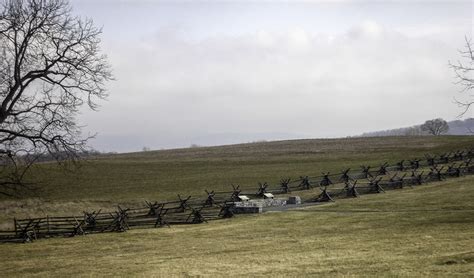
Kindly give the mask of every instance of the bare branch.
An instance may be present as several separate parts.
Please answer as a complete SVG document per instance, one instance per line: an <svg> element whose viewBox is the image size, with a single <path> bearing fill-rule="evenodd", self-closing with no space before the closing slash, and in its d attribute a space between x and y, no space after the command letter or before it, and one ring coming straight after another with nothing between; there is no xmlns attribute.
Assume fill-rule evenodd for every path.
<svg viewBox="0 0 474 278"><path fill-rule="evenodd" d="M473 45L470 38L465 37L465 49L459 51L460 55L463 59L463 61L456 61L455 63L449 62L450 67L452 68L455 74L456 81L455 83L461 86L461 93L464 93L466 100L460 100L455 97L455 102L463 109L459 116L460 117L466 114L469 110L474 101L472 98L473 95L468 94L474 87L474 60Z"/></svg>
<svg viewBox="0 0 474 278"><path fill-rule="evenodd" d="M71 8L67 0L5 0L0 7L0 150L0 161L3 168L0 171L0 194L4 191L11 194L15 184L19 184L36 159L31 158L47 155L59 161L66 159L76 160L79 154L86 149L87 138L82 138L75 117L80 106L87 104L92 110L97 108L96 101L107 97L105 84L112 79L111 70L106 56L101 53L100 46L101 29L94 26L92 20L71 16Z"/></svg>

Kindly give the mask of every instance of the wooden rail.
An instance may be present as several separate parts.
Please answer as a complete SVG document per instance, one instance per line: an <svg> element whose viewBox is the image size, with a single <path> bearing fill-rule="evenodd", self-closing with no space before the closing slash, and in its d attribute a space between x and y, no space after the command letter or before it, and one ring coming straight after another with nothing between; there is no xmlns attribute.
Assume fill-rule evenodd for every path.
<svg viewBox="0 0 474 278"><path fill-rule="evenodd" d="M138 208L123 208L119 206L116 211L106 212L99 211L85 212L81 215L59 217L48 216L40 218L14 219L14 230L6 231L0 231L0 242L30 242L37 239L61 236L72 236L108 232L123 232L132 228L154 228L182 224L195 224L232 216L234 203L240 194L262 197L266 193L281 194L314 188L321 188L321 193L305 202L320 202L333 201L338 198L356 197L362 194L381 193L386 190L417 186L430 182L474 173L474 150L466 150L442 154L437 156L426 155L424 159L403 160L391 165L385 163L378 166L371 166L363 165L358 170L347 169L336 174L326 172L319 176L302 176L293 180L287 178L281 180L280 184L270 185L266 182L260 183L254 188L246 187L244 192L239 186L234 186L232 191L223 192L205 191L208 197L202 198L183 197L178 194L178 200L167 202L145 202L145 206Z"/></svg>

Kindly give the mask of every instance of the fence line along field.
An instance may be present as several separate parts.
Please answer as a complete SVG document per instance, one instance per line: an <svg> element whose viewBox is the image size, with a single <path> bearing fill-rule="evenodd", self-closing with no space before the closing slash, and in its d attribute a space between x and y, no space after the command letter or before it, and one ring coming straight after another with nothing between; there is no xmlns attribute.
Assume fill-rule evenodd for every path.
<svg viewBox="0 0 474 278"><path fill-rule="evenodd" d="M119 206L115 212L85 212L80 216L32 218L19 220L14 219L14 231L0 231L0 242L28 242L43 237L86 235L87 233L122 232L134 227L161 227L176 224L197 224L221 218L231 218L236 210L236 204L240 201L242 190L239 186L233 186L233 191L225 192L206 191L207 195L205 199L182 198L178 195L179 200L172 202L146 202L147 208L123 208ZM296 191L307 190L319 186L322 192L306 202L323 202L332 201L336 198L357 197L361 194L386 192L384 188L400 189L406 186L422 185L427 182L440 181L448 177L457 177L474 173L474 149L455 151L438 155L432 155L426 154L424 159L418 159L402 160L392 165L386 162L377 167L362 165L358 171L345 170L337 174L324 173L320 176L303 176L292 181L290 178L282 179L277 186L271 186L267 183L260 183L256 191L249 191L245 194L260 198L267 197L270 192L274 194L288 194ZM411 171L411 175L407 177L407 171ZM221 194L221 198L217 198L217 194Z"/></svg>
<svg viewBox="0 0 474 278"><path fill-rule="evenodd" d="M474 195L474 175L431 182L405 190L387 190L385 194L370 194L355 198L346 198L303 209L211 221L203 225L174 225L161 229L133 229L123 233L108 233L64 239L58 238L37 241L33 244L0 244L0 250L2 275L11 276L33 273L43 276L65 276L73 265L78 274L87 276L100 274L121 276L138 275L152 276L175 275L183 276L192 275L216 276L225 270L226 275L350 275L378 276L384 274L399 276L428 275L474 275L472 243L474 225L472 199ZM117 211L117 203L123 209L143 206L148 199L147 213L158 204L149 200L174 200L179 193L184 200L190 195L202 201L206 199L205 189L210 193L227 192L238 184L244 193L258 194L259 184L269 184L268 190L277 188L281 179L307 177L317 187L297 192L306 200L319 197L322 192L317 182L325 180L325 173L334 184L327 187L328 196L335 197L330 188L340 187L331 175L340 176L348 167L356 174L362 170L361 165L374 167L368 172L378 171L388 164L395 167L404 159L429 161L425 155L443 154L456 150L471 150L474 142L471 136L442 136L438 137L408 137L362 138L268 142L209 148L199 148L102 156L84 164L78 173L64 173L50 164L41 164L33 174L42 179L41 189L31 196L16 200L0 200L1 220L5 228L11 227L11 218L23 219L71 215L82 216L86 209L92 218L107 211ZM388 169L391 173L378 183L384 189L384 182L401 178L411 181L411 169L406 169L407 176L401 173L393 177L397 169ZM425 177L431 170L425 164L416 171ZM453 162L449 162L443 169L442 179ZM369 182L360 178L356 187ZM403 161L403 167L412 167L409 161ZM438 176L435 170L430 179L437 180ZM452 152L451 157L460 155Z"/></svg>
<svg viewBox="0 0 474 278"><path fill-rule="evenodd" d="M432 183L407 190L388 191L384 194L372 194L353 199L344 199L305 209L263 214L256 217L248 216L209 222L205 225L183 225L162 229L140 229L118 234L111 233L65 239L57 238L37 241L33 244L0 244L0 267L5 278L34 274L38 276L66 276L70 274L70 267L74 267L76 275L89 276L224 276L261 276L265 275L282 276L408 276L470 277L474 275L473 231L474 227L474 208L472 201L474 194L474 175Z"/></svg>
<svg viewBox="0 0 474 278"><path fill-rule="evenodd" d="M424 136L418 137L350 138L342 139L301 140L257 143L216 147L206 147L100 156L85 163L75 172L65 172L53 164L38 165L30 174L40 181L37 192L21 199L11 200L0 196L0 229L4 230L11 227L11 218L35 218L47 215L80 215L84 210L97 211L101 210L114 211L119 203L122 207L133 207L142 206L145 200L175 201L177 194L196 196L202 196L204 190L228 191L232 184L252 188L258 186L258 182L273 184L278 184L281 178L305 176L311 173L318 174L324 171L336 173L348 168L356 170L362 165L378 165L386 161L392 164L408 158L424 158L425 154L440 154L454 150L469 149L474 144L471 136L443 136L437 137Z"/></svg>
<svg viewBox="0 0 474 278"><path fill-rule="evenodd" d="M355 169L345 168L343 164L336 173L324 172L320 175L314 175L315 171L301 175L297 178L282 178L282 173L272 179L280 182L272 183L263 181L254 186L245 185L234 187L234 192L212 190L207 194L207 198L202 199L202 193L193 197L189 197L170 202L146 202L147 207L131 209L127 207L108 212L106 208L94 210L83 208L83 214L65 217L50 216L42 217L32 217L14 222L15 234L2 233L4 239L15 241L26 241L39 237L48 237L56 235L74 235L94 232L115 231L123 231L132 226L143 226L160 227L165 225L183 223L199 223L217 218L230 216L232 203L240 193L257 197L261 197L268 192L279 194L286 194L296 190L308 190L317 186L322 190L307 201L329 201L336 197L356 196L361 193L384 192L384 187L391 188L398 188L407 185L421 184L427 181L440 180L444 177L453 176L469 173L471 169L470 160L472 152L469 148L464 151L458 151L446 153L436 156L431 153L426 153L418 158L403 159L390 163L384 162L384 157L378 157L378 164L370 166L366 164L360 165ZM348 146L366 149L370 139L365 139L362 145L359 138L349 140L314 140L313 145L319 145L319 149L312 149L317 153L323 149L327 152L338 153L338 149L331 145L341 146L341 143L353 143ZM198 156L217 157L215 152L215 148L207 148L207 152ZM263 150L273 144L286 144L291 148L293 142L276 142L261 145ZM437 141L427 137L411 139L412 141L425 140L432 144ZM252 144L239 146L243 149L254 146ZM464 147L469 146L470 141L466 140L466 144L459 144ZM174 154L175 158L184 150L179 150ZM406 138L395 138L396 141L402 141ZM267 158L275 153L267 152ZM396 157L397 153L392 153L389 157ZM387 144L377 144L386 148ZM302 147L310 155L308 148ZM297 143L307 144L306 140ZM175 184L176 188L180 188L180 184ZM351 152L346 152L349 159ZM145 158L145 164L150 162ZM231 150L237 146L230 146ZM394 140L389 137L387 141ZM188 193L183 191L175 193ZM279 145L278 150L283 150ZM324 163L321 170L325 169ZM108 160L96 160L102 162ZM158 156L163 154L159 152Z"/></svg>

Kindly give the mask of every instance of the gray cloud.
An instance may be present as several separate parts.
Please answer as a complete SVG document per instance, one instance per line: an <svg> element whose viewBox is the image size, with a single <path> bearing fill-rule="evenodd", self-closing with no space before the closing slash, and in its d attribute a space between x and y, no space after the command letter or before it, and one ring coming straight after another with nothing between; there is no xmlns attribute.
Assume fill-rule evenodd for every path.
<svg viewBox="0 0 474 278"><path fill-rule="evenodd" d="M297 28L278 32L262 30L241 35L219 35L196 39L188 39L175 30L161 30L154 35L137 42L115 44L106 42L105 48L114 67L117 80L110 85L110 100L103 105L100 113L84 112L80 120L88 124L88 130L100 132L94 144L99 150L138 150L144 145L154 148L186 146L192 143L217 144L219 141L204 138L227 138L225 134L244 134L235 137L242 141L299 137L327 137L352 135L368 131L411 125L430 118L441 117L452 119L459 111L451 99L456 90L447 61L457 56L454 48L442 40L387 28L375 21L365 21L341 33L325 34L314 32L307 28ZM229 139L222 139L220 143L228 143Z"/></svg>

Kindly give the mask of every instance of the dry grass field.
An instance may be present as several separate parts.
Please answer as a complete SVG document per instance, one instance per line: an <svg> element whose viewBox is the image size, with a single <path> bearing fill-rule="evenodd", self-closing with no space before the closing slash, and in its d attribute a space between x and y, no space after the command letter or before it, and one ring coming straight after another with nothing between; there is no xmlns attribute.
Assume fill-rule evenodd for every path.
<svg viewBox="0 0 474 278"><path fill-rule="evenodd" d="M42 180L35 193L21 199L0 199L0 228L7 228L13 217L29 217L49 215L68 215L80 213L84 210L96 210L100 208L115 209L118 203L128 206L142 205L145 200L175 200L177 194L204 197L204 190L229 191L233 183L245 189L256 190L258 182L268 182L275 185L282 177L297 178L302 175L318 175L325 171L336 173L349 167L358 170L361 164L377 166L386 161L393 163L402 159L422 157L427 153L440 153L474 146L474 138L470 136L448 136L432 137L423 137L393 137L301 140L257 143L216 147L208 147L120 154L98 157L85 163L75 172L66 172L54 165L44 164L34 171L35 180Z"/></svg>
<svg viewBox="0 0 474 278"><path fill-rule="evenodd" d="M197 225L172 226L171 228L132 230L122 233L39 240L31 244L0 244L0 268L4 277L19 276L68 276L72 274L87 276L304 276L474 276L474 177L469 176L402 190L393 190L383 194L365 195L356 199L346 199L327 204L284 212L272 212L259 215L244 216ZM14 200L0 199L0 217L3 227L7 227L12 217L63 215L99 208L111 208L119 203L132 205L148 200L170 200L177 194L202 194L204 189L228 190L231 184L240 184L243 188L256 187L258 181L276 182L282 177L296 177L330 171L337 172L347 167L358 167L362 164L378 165L386 161L391 162L406 158L422 157L426 153L440 153L474 146L474 137L443 136L439 137L406 137L306 140L258 143L208 148L196 148L103 156L85 163L79 171L64 173L51 164L44 164L34 173L44 181L36 195Z"/></svg>
<svg viewBox="0 0 474 278"><path fill-rule="evenodd" d="M474 270L474 176L421 186L411 189L395 190L382 194L365 195L356 199L347 199L323 205L292 211L268 213L261 215L244 216L197 225L173 226L169 228L138 230L131 230L125 233L92 235L86 236L40 240L30 244L0 244L0 268L4 277L23 276L50 276L64 277L72 274L86 276L139 276L143 277L200 276L348 276L378 277L382 276L473 277Z"/></svg>

